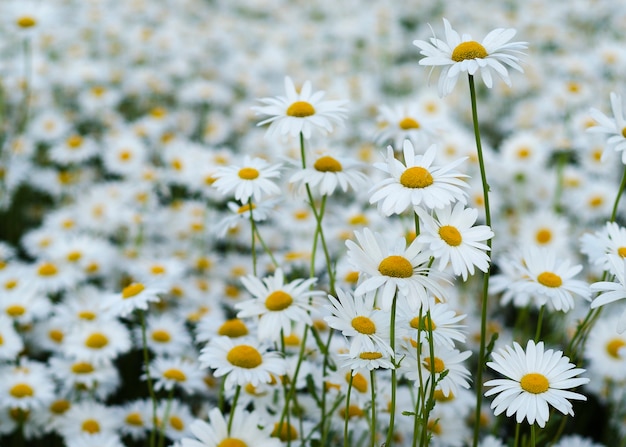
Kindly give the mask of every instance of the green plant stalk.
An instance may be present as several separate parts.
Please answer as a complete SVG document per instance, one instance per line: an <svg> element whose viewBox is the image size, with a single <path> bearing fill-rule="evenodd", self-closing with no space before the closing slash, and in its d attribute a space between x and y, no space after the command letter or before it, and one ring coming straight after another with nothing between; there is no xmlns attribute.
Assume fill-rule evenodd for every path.
<svg viewBox="0 0 626 447"><path fill-rule="evenodd" d="M476 377L476 398L473 447L477 447L479 438L480 426L480 418L482 403L482 392L483 386L482 381L483 371L485 363L488 294L490 271L490 264L483 276L483 285L481 311L480 343L478 363ZM484 160L478 123L477 104L475 86L473 75L468 75L470 92L473 126L476 143L479 166L483 191L483 196L485 212L485 221L487 226L491 227L491 218L489 202L489 186L487 182ZM492 245L491 238L486 241L490 253Z"/></svg>
<svg viewBox="0 0 626 447"><path fill-rule="evenodd" d="M262 237L260 233L259 228L256 224L254 227L256 236L258 238L259 242L263 248L270 258L272 262L275 267L279 267L279 265L272 252L267 245Z"/></svg>
<svg viewBox="0 0 626 447"><path fill-rule="evenodd" d="M235 393L231 407L228 423L228 435L230 436L235 411L237 407L237 404L238 400L241 390L241 385L237 385L235 391Z"/></svg>
<svg viewBox="0 0 626 447"><path fill-rule="evenodd" d="M430 353L430 387L428 399L427 401L424 395L423 425L421 446L426 447L428 443L428 422L430 413L435 404L434 400L434 396L436 384L436 376L435 361L434 344L431 319L430 314L430 310L427 310L426 316L428 323L427 331L429 332L428 341ZM420 320L420 326L421 324L421 318ZM419 364L417 368L420 368Z"/></svg>
<svg viewBox="0 0 626 447"><path fill-rule="evenodd" d="M147 383L149 395L152 403L152 429L150 432L149 442L150 447L155 447L157 426L157 399L154 390L149 365L149 356L147 344L146 326L145 319L145 312L141 309L139 312L140 316L142 336L143 354L144 363L146 371Z"/></svg>
<svg viewBox="0 0 626 447"><path fill-rule="evenodd" d="M530 428L530 434L531 432L530 439L531 437L530 442L531 447L536 447L536 431L535 424L533 423Z"/></svg>
<svg viewBox="0 0 626 447"><path fill-rule="evenodd" d="M421 327L418 326L416 338L416 347L417 369L419 385L418 388L415 408L414 421L414 429L412 447L417 447L418 433L420 415L422 412L425 398L424 393L425 388L422 371L420 366L421 362L420 358L421 356ZM420 307L419 320L421 323L423 312L423 307ZM422 427L422 432L426 428Z"/></svg>
<svg viewBox="0 0 626 447"><path fill-rule="evenodd" d="M391 371L391 400L390 417L388 430L385 445L385 447L392 447L393 434L395 421L397 381L397 377L396 368L397 366L395 358L395 322L396 318L397 292L392 301L390 324L390 346L393 353L393 368Z"/></svg>
<svg viewBox="0 0 626 447"><path fill-rule="evenodd" d="M327 370L329 365L328 360L328 354L329 348L332 338L333 333L333 329L329 327L329 335L325 344L322 351L324 356L322 371L322 385L321 408L321 445L324 447L328 433L326 421L325 420L327 415L326 412L326 403L327 405L326 396L326 382L325 382ZM315 328L312 328L313 332L315 336Z"/></svg>
<svg viewBox="0 0 626 447"><path fill-rule="evenodd" d="M375 371L373 368L370 372L370 377L371 399L371 440L370 447L375 447L377 430L376 429L376 401L375 378Z"/></svg>
<svg viewBox="0 0 626 447"><path fill-rule="evenodd" d="M545 306L546 305L542 305L539 312L539 316L538 317L536 330L534 340L536 344L539 340L541 332Z"/></svg>
<svg viewBox="0 0 626 447"><path fill-rule="evenodd" d="M251 228L251 249L253 268L253 275L256 276L257 274L257 264L256 247L255 226L255 222L253 216L253 211L252 207L253 207L252 199L250 196L248 199L249 213L249 217Z"/></svg>
<svg viewBox="0 0 626 447"><path fill-rule="evenodd" d="M347 394L346 399L346 406L344 410L344 439L343 443L344 447L348 447L349 445L348 441L349 439L348 435L349 417L350 399L353 382L353 378L352 371L350 371L350 378L348 386Z"/></svg>
<svg viewBox="0 0 626 447"><path fill-rule="evenodd" d="M173 386L168 395L167 402L165 411L159 432L158 447L163 447L165 440L165 428L168 423L169 416L171 409L171 405L173 397L174 392L174 388Z"/></svg>

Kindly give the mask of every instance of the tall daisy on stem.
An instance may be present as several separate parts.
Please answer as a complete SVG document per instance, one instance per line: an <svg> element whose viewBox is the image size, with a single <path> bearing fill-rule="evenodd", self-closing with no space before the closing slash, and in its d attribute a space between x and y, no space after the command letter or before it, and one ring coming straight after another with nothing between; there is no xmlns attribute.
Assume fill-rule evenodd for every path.
<svg viewBox="0 0 626 447"><path fill-rule="evenodd" d="M491 227L491 219L488 194L489 188L487 181L478 122L476 94L474 75L480 75L486 87L492 88L494 73L508 85L512 85L506 66L522 72L523 70L519 64L519 58L527 47L526 42L509 42L517 32L513 29L498 28L488 33L481 42L475 41L468 34L459 35L451 26L447 19L443 19L445 32L445 41L434 36L428 41L416 40L412 43L419 48L424 58L419 61L420 65L442 68L438 84L439 96L445 96L451 92L462 72L468 73L473 125L483 191L486 225ZM484 275L481 314L481 337L476 382L476 405L475 418L479 420L482 401L482 375L485 361L486 339L487 301L490 272L488 268ZM477 447L479 434L479 423L474 426L473 446ZM491 238L486 241L489 250L491 250Z"/></svg>

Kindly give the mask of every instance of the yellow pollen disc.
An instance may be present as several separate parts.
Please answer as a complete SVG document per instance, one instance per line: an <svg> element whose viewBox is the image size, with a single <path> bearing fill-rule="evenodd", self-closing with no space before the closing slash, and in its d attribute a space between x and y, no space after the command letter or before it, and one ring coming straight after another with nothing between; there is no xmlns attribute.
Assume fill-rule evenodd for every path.
<svg viewBox="0 0 626 447"><path fill-rule="evenodd" d="M57 274L58 273L58 269L57 268L53 263L45 262L45 263L41 264L38 269L38 274L41 276L53 276Z"/></svg>
<svg viewBox="0 0 626 447"><path fill-rule="evenodd" d="M150 270L151 274L155 275L159 275L165 273L166 271L165 267L161 265L155 265L150 268Z"/></svg>
<svg viewBox="0 0 626 447"><path fill-rule="evenodd" d="M530 149L526 147L523 147L518 149L517 154L518 158L523 159L528 158L531 154L531 153Z"/></svg>
<svg viewBox="0 0 626 447"><path fill-rule="evenodd" d="M257 367L262 364L263 360L261 355L258 350L251 346L247 345L238 345L230 350L227 355L227 360L233 365L241 368L252 369Z"/></svg>
<svg viewBox="0 0 626 447"><path fill-rule="evenodd" d="M543 375L539 373L528 373L523 376L520 381L520 385L522 389L530 393L535 394L540 394L546 392L549 388L549 382L547 378Z"/></svg>
<svg viewBox="0 0 626 447"><path fill-rule="evenodd" d="M170 333L168 331L164 330L157 329L152 332L151 337L153 341L160 343L166 343L170 341L171 339Z"/></svg>
<svg viewBox="0 0 626 447"><path fill-rule="evenodd" d="M85 341L85 346L94 349L100 349L108 345L108 338L104 334L96 332L90 335Z"/></svg>
<svg viewBox="0 0 626 447"><path fill-rule="evenodd" d="M170 426L175 429L175 430L180 431L184 430L185 426L183 421L182 420L182 419L177 416L171 416L169 420Z"/></svg>
<svg viewBox="0 0 626 447"><path fill-rule="evenodd" d="M283 340L286 346L299 346L300 344L300 339L297 335L292 333L293 334L287 335L289 336L284 336Z"/></svg>
<svg viewBox="0 0 626 447"><path fill-rule="evenodd" d="M94 312L88 311L82 311L77 314L77 315L79 318L84 320L91 321L95 320L97 317L97 316Z"/></svg>
<svg viewBox="0 0 626 447"><path fill-rule="evenodd" d="M94 371L94 369L91 363L85 362L80 362L73 364L71 368L72 372L76 374L88 374Z"/></svg>
<svg viewBox="0 0 626 447"><path fill-rule="evenodd" d="M552 238L552 233L549 229L545 228L542 228L536 233L535 238L538 244L546 244L550 242Z"/></svg>
<svg viewBox="0 0 626 447"><path fill-rule="evenodd" d="M322 172L338 172L342 171L342 166L340 162L334 158L329 156L324 156L316 160L314 167L317 171Z"/></svg>
<svg viewBox="0 0 626 447"><path fill-rule="evenodd" d="M400 182L402 186L413 189L420 188L425 188L433 184L434 181L432 176L428 170L422 167L415 166L409 168L404 171L400 178Z"/></svg>
<svg viewBox="0 0 626 447"><path fill-rule="evenodd" d="M359 272L357 271L350 271L352 272L348 272L344 277L344 280L349 283L354 284L358 281L359 276Z"/></svg>
<svg viewBox="0 0 626 447"><path fill-rule="evenodd" d="M15 385L10 389L9 393L15 398L21 399L22 398L29 397L34 395L34 389L29 385L24 383L20 383Z"/></svg>
<svg viewBox="0 0 626 447"><path fill-rule="evenodd" d="M235 438L225 438L215 447L248 447L248 445L243 441L239 439Z"/></svg>
<svg viewBox="0 0 626 447"><path fill-rule="evenodd" d="M315 108L309 103L305 101L296 101L289 106L286 113L287 116L302 118L314 115L315 113Z"/></svg>
<svg viewBox="0 0 626 447"><path fill-rule="evenodd" d="M245 204L239 208L237 212L238 214L242 214L246 212L250 211L250 209L254 210L256 207L253 203L252 206L249 204Z"/></svg>
<svg viewBox="0 0 626 447"><path fill-rule="evenodd" d="M274 428L271 434L272 437L277 437L283 442L295 440L298 438L298 433L296 429L290 424L284 422L280 427L279 431L279 423L274 423Z"/></svg>
<svg viewBox="0 0 626 447"><path fill-rule="evenodd" d="M366 393L368 389L368 383L365 377L360 373L355 374L352 379L352 384L353 388L362 393ZM347 372L345 377L347 382L349 383L351 372Z"/></svg>
<svg viewBox="0 0 626 447"><path fill-rule="evenodd" d="M185 373L179 369L173 368L172 368L163 372L163 376L165 379L172 380L178 382L183 382L187 380Z"/></svg>
<svg viewBox="0 0 626 447"><path fill-rule="evenodd" d="M37 23L37 21L34 17L30 16L21 16L16 20L16 24L21 28L25 28L25 29L34 27Z"/></svg>
<svg viewBox="0 0 626 447"><path fill-rule="evenodd" d="M249 167L243 167L245 168L241 168L238 172L238 176L242 179L247 180L253 180L259 177L259 172L257 169Z"/></svg>
<svg viewBox="0 0 626 447"><path fill-rule="evenodd" d="M562 285L562 281L561 277L551 272L543 272L537 276L537 280L539 283L547 287L554 288L560 287Z"/></svg>
<svg viewBox="0 0 626 447"><path fill-rule="evenodd" d="M435 400L439 402L446 402L454 400L455 396L451 391L446 397L444 394L442 390L435 390L434 395Z"/></svg>
<svg viewBox="0 0 626 447"><path fill-rule="evenodd" d="M184 166L181 160L177 158L176 158L170 162L170 165L174 170L179 171L183 170Z"/></svg>
<svg viewBox="0 0 626 447"><path fill-rule="evenodd" d="M438 420L429 419L427 426L428 431L429 431L435 434L440 435L441 433L441 427L438 422Z"/></svg>
<svg viewBox="0 0 626 447"><path fill-rule="evenodd" d="M414 119L410 117L405 117L398 124L401 129L406 130L414 129L418 129L420 128L420 124Z"/></svg>
<svg viewBox="0 0 626 447"><path fill-rule="evenodd" d="M123 150L118 154L118 158L122 161L127 161L131 159L132 157L132 152L128 150Z"/></svg>
<svg viewBox="0 0 626 447"><path fill-rule="evenodd" d="M356 215L351 217L348 222L351 225L367 225L369 222L368 217L363 214L358 214Z"/></svg>
<svg viewBox="0 0 626 447"><path fill-rule="evenodd" d="M445 369L445 363L440 358L436 357L434 359L435 366L434 367L435 373L439 373L438 374L442 373ZM431 371L431 358L427 356L424 360L424 367L429 371Z"/></svg>
<svg viewBox="0 0 626 447"><path fill-rule="evenodd" d="M55 329L51 329L48 333L49 338L53 341L57 343L61 343L63 341L64 335L62 331Z"/></svg>
<svg viewBox="0 0 626 447"><path fill-rule="evenodd" d="M451 59L456 62L460 62L464 60L474 59L481 58L485 58L489 55L483 45L475 41L467 41L459 44L452 52Z"/></svg>
<svg viewBox="0 0 626 447"><path fill-rule="evenodd" d="M7 281L6 281L4 285L5 289L7 290L11 290L15 288L19 283L20 282L16 279L11 279Z"/></svg>
<svg viewBox="0 0 626 447"><path fill-rule="evenodd" d="M131 298L137 295L142 292L145 288L144 284L138 283L133 283L123 289L122 291L122 295L123 299L126 299Z"/></svg>
<svg viewBox="0 0 626 447"><path fill-rule="evenodd" d="M381 261L378 267L379 272L383 275L386 276L398 278L410 278L413 274L413 267L409 261L402 256L394 255L387 257Z"/></svg>
<svg viewBox="0 0 626 447"><path fill-rule="evenodd" d="M600 196L594 196L589 199L588 203L592 208L596 208L601 206L604 202L604 198Z"/></svg>
<svg viewBox="0 0 626 447"><path fill-rule="evenodd" d="M69 409L71 405L69 401L64 399L60 399L55 401L51 404L49 408L51 412L58 415L63 414Z"/></svg>
<svg viewBox="0 0 626 447"><path fill-rule="evenodd" d="M105 87L101 86L93 86L91 89L92 94L95 96L99 97L103 95L106 91Z"/></svg>
<svg viewBox="0 0 626 447"><path fill-rule="evenodd" d="M0 345L1 347L4 343L4 340L1 334L0 335Z"/></svg>
<svg viewBox="0 0 626 447"><path fill-rule="evenodd" d="M606 348L607 351L610 356L616 359L620 359L619 350L624 347L626 346L626 341L622 339L618 338L614 338L607 343Z"/></svg>
<svg viewBox="0 0 626 447"><path fill-rule="evenodd" d="M235 338L247 335L249 332L247 327L243 321L235 318L226 321L222 324L218 330L218 334L223 336L227 336L231 338Z"/></svg>
<svg viewBox="0 0 626 447"><path fill-rule="evenodd" d="M166 116L167 115L167 111L162 107L156 107L152 109L151 108L150 114L152 117L157 118L162 118Z"/></svg>
<svg viewBox="0 0 626 447"><path fill-rule="evenodd" d="M72 251L68 253L66 259L70 262L76 262L80 260L82 256L82 253L79 251Z"/></svg>
<svg viewBox="0 0 626 447"><path fill-rule="evenodd" d="M125 421L128 425L135 426L139 426L139 427L144 425L142 417L140 413L136 412L131 412L126 416Z"/></svg>
<svg viewBox="0 0 626 447"><path fill-rule="evenodd" d="M457 246L461 245L462 241L462 237L460 233L456 227L448 225L440 226L438 233L442 240L451 246Z"/></svg>
<svg viewBox="0 0 626 447"><path fill-rule="evenodd" d="M413 318L409 323L412 328L415 329L428 331L429 330L434 331L437 327L435 323L429 317L425 316L421 318L419 316Z"/></svg>
<svg viewBox="0 0 626 447"><path fill-rule="evenodd" d="M374 322L370 318L362 316L358 316L353 318L351 322L352 327L358 332L363 334L370 335L374 334L376 331L376 327Z"/></svg>
<svg viewBox="0 0 626 447"><path fill-rule="evenodd" d="M100 425L96 420L92 419L87 419L89 420L85 420L82 424L82 430L91 434L98 433L100 432Z"/></svg>
<svg viewBox="0 0 626 447"><path fill-rule="evenodd" d="M622 135L625 139L626 137L626 127L624 127L621 132Z"/></svg>
<svg viewBox="0 0 626 447"><path fill-rule="evenodd" d="M82 144L83 140L81 136L77 135L73 135L69 137L68 137L66 141L67 146L72 149L76 149L80 147Z"/></svg>
<svg viewBox="0 0 626 447"><path fill-rule="evenodd" d="M359 354L359 358L363 359L364 360L374 360L382 358L382 353L378 352L363 352Z"/></svg>
<svg viewBox="0 0 626 447"><path fill-rule="evenodd" d="M364 413L362 409L356 405L351 405L347 408L343 408L340 412L340 416L344 419L348 418L349 419L353 418L354 417L359 417L357 418L363 417Z"/></svg>
<svg viewBox="0 0 626 447"><path fill-rule="evenodd" d="M621 257L623 258L626 257L626 247L619 247L617 251L617 254Z"/></svg>
<svg viewBox="0 0 626 447"><path fill-rule="evenodd" d="M26 308L20 305L16 304L7 307L5 310L8 316L15 318L20 316L24 314L26 312Z"/></svg>
<svg viewBox="0 0 626 447"><path fill-rule="evenodd" d="M293 303L293 298L288 294L284 292L279 290L273 292L266 298L265 303L266 308L271 311L281 311L289 307Z"/></svg>

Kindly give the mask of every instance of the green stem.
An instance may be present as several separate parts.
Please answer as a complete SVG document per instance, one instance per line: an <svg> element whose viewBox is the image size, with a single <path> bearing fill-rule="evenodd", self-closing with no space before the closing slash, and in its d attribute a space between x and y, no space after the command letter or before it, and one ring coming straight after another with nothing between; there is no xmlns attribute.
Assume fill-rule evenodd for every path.
<svg viewBox="0 0 626 447"><path fill-rule="evenodd" d="M391 371L391 403L389 425L386 440L385 447L392 447L393 434L395 422L397 379L395 355L395 324L396 316L397 294L393 299L391 310L390 331L390 346L393 353L393 367Z"/></svg>
<svg viewBox="0 0 626 447"><path fill-rule="evenodd" d="M375 379L375 371L373 368L370 372L371 401L371 440L370 447L375 447L377 430L376 429L376 402Z"/></svg>
<svg viewBox="0 0 626 447"><path fill-rule="evenodd" d="M514 447L518 447L519 445L520 428L521 424L519 423L516 424L514 443Z"/></svg>
<svg viewBox="0 0 626 447"><path fill-rule="evenodd" d="M421 327L418 326L416 338L416 347L417 369L419 386L418 386L415 409L414 422L414 430L412 447L417 447L418 433L420 415L423 414L423 407L425 399L425 387L421 365ZM419 317L420 325L422 320L423 312L423 307L420 307ZM422 427L422 433L426 428ZM422 438L420 435L420 443Z"/></svg>
<svg viewBox="0 0 626 447"><path fill-rule="evenodd" d="M422 446L426 447L428 442L428 422L430 413L435 404L434 397L436 382L435 357L433 336L430 310L428 310L426 314L427 322L428 340L430 355L429 359L430 361L430 386L428 400L424 397L423 427L422 434ZM419 364L417 368L421 368Z"/></svg>
<svg viewBox="0 0 626 447"><path fill-rule="evenodd" d="M540 336L542 327L542 322L544 314L545 305L542 305L540 309L538 317L536 330L534 340L536 344L539 340Z"/></svg>
<svg viewBox="0 0 626 447"><path fill-rule="evenodd" d="M530 428L531 434L531 447L536 447L536 437L535 428L535 424L532 424Z"/></svg>
<svg viewBox="0 0 626 447"><path fill-rule="evenodd" d="M328 432L326 422L325 420L327 415L326 412L326 406L327 402L326 397L326 378L327 370L329 365L328 360L328 352L329 348L332 338L333 333L333 329L329 327L329 334L326 343L323 347L322 352L324 356L322 372L322 385L321 408L321 444L322 446L326 445L326 440ZM316 333L315 328L312 328L314 337ZM318 336L316 339L320 337ZM319 347L319 340L318 345Z"/></svg>
<svg viewBox="0 0 626 447"><path fill-rule="evenodd" d="M143 358L146 371L147 383L149 395L152 403L152 429L150 433L150 447L155 447L157 426L157 399L154 391L149 364L149 357L147 341L145 317L145 312L141 309L139 312L140 316L142 336L143 354Z"/></svg>
<svg viewBox="0 0 626 447"><path fill-rule="evenodd" d="M626 167L625 167L622 178L616 198L613 207L610 222L615 222L617 214L618 205L625 188L626 188Z"/></svg>
<svg viewBox="0 0 626 447"><path fill-rule="evenodd" d="M350 405L350 401L351 391L353 383L353 378L352 371L350 371L350 378L348 386L347 394L346 399L346 406L344 410L344 447L348 447L349 443L348 429L350 413L349 414Z"/></svg>
<svg viewBox="0 0 626 447"><path fill-rule="evenodd" d="M241 385L237 385L235 391L235 393L231 407L231 409L228 422L228 434L230 435L235 412L237 407L237 404L241 389Z"/></svg>
<svg viewBox="0 0 626 447"><path fill-rule="evenodd" d="M483 285L481 311L480 346L476 377L476 399L473 447L477 447L479 438L481 409L482 405L482 388L483 390L482 378L485 362L488 298L488 294L490 271L490 265L483 277ZM489 186L487 182L484 160L478 123L477 104L474 80L473 76L469 74L469 83L473 125L483 191L483 197L485 212L485 221L487 226L491 227L491 218L489 202ZM486 241L490 253L492 246L491 238Z"/></svg>
<svg viewBox="0 0 626 447"><path fill-rule="evenodd" d="M253 208L252 197L249 197L248 200L249 213L249 217L251 228L251 247L253 267L253 275L256 276L257 272L257 262L256 251L255 222L253 216Z"/></svg>
<svg viewBox="0 0 626 447"><path fill-rule="evenodd" d="M166 407L164 415L162 421L159 434L158 445L160 447L164 447L165 437L165 430L168 423L174 391L174 387L173 386L168 395Z"/></svg>
<svg viewBox="0 0 626 447"><path fill-rule="evenodd" d="M269 256L271 260L275 267L279 267L279 265L272 252L267 245L261 235L258 226L254 225L256 235L260 243L264 250Z"/></svg>

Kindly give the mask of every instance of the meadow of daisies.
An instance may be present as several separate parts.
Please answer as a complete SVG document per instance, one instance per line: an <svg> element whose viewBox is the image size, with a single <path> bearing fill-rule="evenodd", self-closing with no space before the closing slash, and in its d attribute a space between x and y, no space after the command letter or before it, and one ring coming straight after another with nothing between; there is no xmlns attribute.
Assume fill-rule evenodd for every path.
<svg viewBox="0 0 626 447"><path fill-rule="evenodd" d="M399 2L250 0L4 0L0 9L0 446L73 447L482 446L622 447L626 445L626 224L626 127L624 89L626 8L608 0L532 1Z"/></svg>

